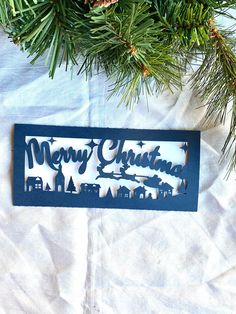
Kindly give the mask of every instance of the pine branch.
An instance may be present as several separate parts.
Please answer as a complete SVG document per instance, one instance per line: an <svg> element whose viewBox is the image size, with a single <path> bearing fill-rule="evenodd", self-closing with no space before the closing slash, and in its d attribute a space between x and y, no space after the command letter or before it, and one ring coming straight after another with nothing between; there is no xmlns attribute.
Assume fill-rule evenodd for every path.
<svg viewBox="0 0 236 314"><path fill-rule="evenodd" d="M169 0L163 1L156 2L155 6L157 13L159 22L161 26L163 32L165 36L169 36L169 40L172 42L175 41L179 41L179 46L183 48L184 47L189 50L196 48L200 49L206 45L209 40L209 31L208 22L212 15L212 10L209 8L205 8L203 4L196 2L192 1L189 3L185 1L176 1Z"/></svg>
<svg viewBox="0 0 236 314"><path fill-rule="evenodd" d="M224 38L213 20L209 20L209 27L211 34L211 39L212 45L206 53L203 63L193 77L193 86L206 102L207 107L206 118L206 123L224 123L227 115L231 114L231 123L228 136L222 150L223 154L223 158L229 156L232 151L232 156L229 165L229 172L236 169L236 92L236 57L232 49L229 45L225 37ZM230 113L228 107L232 101L232 108Z"/></svg>
<svg viewBox="0 0 236 314"><path fill-rule="evenodd" d="M128 107L137 99L144 90L149 93L151 89L147 89L148 83L152 78L156 84L156 88L160 88L164 85L169 86L180 86L181 82L180 67L177 60L173 57L173 50L171 45L165 42L159 41L158 37L161 32L159 25L149 15L150 6L145 0L141 1L132 0L128 3L125 1L119 5L119 12L116 4L106 11L92 11L86 15L88 18L88 23L87 27L90 31L91 35L82 37L80 44L81 49L86 58L84 68L88 75L91 74L92 69L90 65L95 63L98 67L104 69L109 78L113 78L115 83L111 94L122 93L121 102L125 102Z"/></svg>
<svg viewBox="0 0 236 314"><path fill-rule="evenodd" d="M231 173L231 172L236 170L236 96L234 96L232 106L231 121L229 133L227 137L224 145L222 151L223 153L222 160L226 158L227 160L229 157L228 171L227 175L228 177Z"/></svg>
<svg viewBox="0 0 236 314"><path fill-rule="evenodd" d="M222 10L226 8L228 9L231 8L235 8L236 6L235 0L224 0L226 1L218 0L199 0L198 2L203 4L208 7L211 7L215 9L219 9Z"/></svg>
<svg viewBox="0 0 236 314"><path fill-rule="evenodd" d="M0 4L0 21L3 22L1 23L5 25L7 23L8 19L8 9L7 5L5 1L1 1Z"/></svg>
<svg viewBox="0 0 236 314"><path fill-rule="evenodd" d="M46 52L47 54L47 61L49 64L49 72L50 78L54 76L57 65L65 61L67 66L70 62L76 64L77 51L76 47L77 33L74 27L75 23L79 17L79 14L76 14L79 8L71 1L62 0L46 1L28 1L23 2L19 0L4 1L10 13L10 18L8 23L2 18L2 22L12 38L14 43L21 45L23 49L28 51L29 56L33 56L31 63L33 63Z"/></svg>

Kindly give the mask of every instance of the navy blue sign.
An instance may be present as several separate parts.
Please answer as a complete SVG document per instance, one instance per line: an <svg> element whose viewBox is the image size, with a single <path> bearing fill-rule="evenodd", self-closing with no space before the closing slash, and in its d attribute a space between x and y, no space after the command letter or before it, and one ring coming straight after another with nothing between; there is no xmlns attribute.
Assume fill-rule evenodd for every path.
<svg viewBox="0 0 236 314"><path fill-rule="evenodd" d="M183 211L197 211L199 179L200 137L200 131L170 131L98 128L66 127L16 124L14 134L14 194L13 201L14 205L81 207L114 208Z"/></svg>

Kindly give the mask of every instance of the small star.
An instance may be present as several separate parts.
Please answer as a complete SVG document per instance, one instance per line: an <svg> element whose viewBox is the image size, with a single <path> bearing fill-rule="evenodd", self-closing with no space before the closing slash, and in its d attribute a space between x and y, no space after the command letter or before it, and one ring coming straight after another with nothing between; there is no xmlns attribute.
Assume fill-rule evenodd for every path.
<svg viewBox="0 0 236 314"><path fill-rule="evenodd" d="M54 138L52 137L47 141L51 143L51 145L57 140L52 139Z"/></svg>
<svg viewBox="0 0 236 314"><path fill-rule="evenodd" d="M146 144L141 141L136 144L142 148L142 146L144 146Z"/></svg>
<svg viewBox="0 0 236 314"><path fill-rule="evenodd" d="M89 146L91 149L92 151L94 147L99 145L97 144L92 140L90 142L85 145Z"/></svg>
<svg viewBox="0 0 236 314"><path fill-rule="evenodd" d="M186 142L185 144L180 147L180 149L184 150L185 154L187 152L188 148L188 146Z"/></svg>

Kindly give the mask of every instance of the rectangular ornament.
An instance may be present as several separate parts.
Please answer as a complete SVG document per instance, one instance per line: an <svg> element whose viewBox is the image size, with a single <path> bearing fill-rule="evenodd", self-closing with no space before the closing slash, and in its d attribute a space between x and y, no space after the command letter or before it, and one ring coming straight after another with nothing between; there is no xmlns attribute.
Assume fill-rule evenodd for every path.
<svg viewBox="0 0 236 314"><path fill-rule="evenodd" d="M199 185L200 131L177 131L124 129L81 127L67 127L38 125L16 124L14 132L14 183L13 204L21 206L49 206L107 208L115 208L180 211L197 211Z"/></svg>

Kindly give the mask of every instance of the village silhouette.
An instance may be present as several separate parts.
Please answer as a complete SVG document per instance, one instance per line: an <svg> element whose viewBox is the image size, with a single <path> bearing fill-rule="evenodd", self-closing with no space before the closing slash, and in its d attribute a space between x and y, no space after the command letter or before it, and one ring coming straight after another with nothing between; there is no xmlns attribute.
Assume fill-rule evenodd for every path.
<svg viewBox="0 0 236 314"><path fill-rule="evenodd" d="M127 186L122 185L113 193L110 186L105 195L101 197L100 192L101 187L100 184L94 183L81 183L78 191L71 175L67 187L65 184L65 177L63 173L61 164L60 163L54 181L54 189L51 188L48 183L44 182L43 181L42 177L38 176L37 177L29 176L26 181L26 192L34 194L48 193L55 194L63 199L73 197L77 197L77 200L87 202L96 200L98 201L102 199L111 202L113 199L120 203L127 203L133 202L135 205L138 202L162 201L160 200L166 201L177 196L186 194L187 186L187 181L182 179L181 184L177 187L178 194L173 196L173 188L169 183L164 182L156 175L151 177L145 176L141 176L125 173L129 166L124 166L120 168L120 173L116 173L112 172L108 173L103 172L102 167L98 165L97 170L99 174L96 179L101 178L108 178L116 180L124 179L130 181L141 182L136 178L141 177L146 179L142 182L145 186L139 186L131 190ZM156 195L147 192L146 187L150 187L156 190Z"/></svg>

